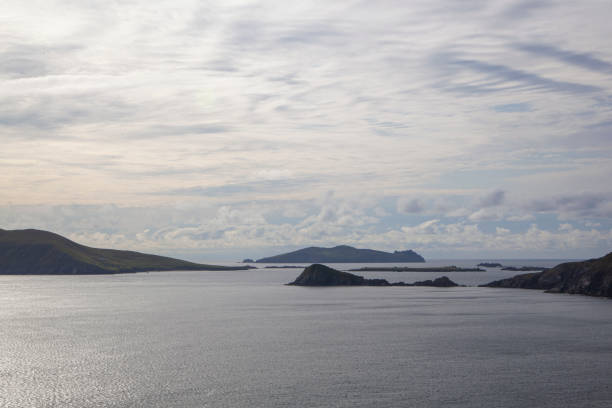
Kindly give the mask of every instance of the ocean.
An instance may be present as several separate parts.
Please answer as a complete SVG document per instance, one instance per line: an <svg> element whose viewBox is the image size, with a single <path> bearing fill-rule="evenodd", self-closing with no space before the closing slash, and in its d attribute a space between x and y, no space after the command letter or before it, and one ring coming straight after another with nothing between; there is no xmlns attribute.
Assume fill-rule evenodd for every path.
<svg viewBox="0 0 612 408"><path fill-rule="evenodd" d="M94 276L0 276L0 408L50 407L394 407L612 407L610 372L612 365L612 300L575 295L549 294L533 290L479 288L474 285L517 274L489 268L486 272L458 272L445 274L458 283L471 286L447 289L420 287L352 287L310 288L286 286L302 269L267 269L215 272L163 272ZM408 282L439 277L442 273L368 273L362 275ZM479 261L445 260L413 266L451 265L471 267ZM502 264L552 266L561 261L519 260ZM329 265L346 269L365 265Z"/></svg>

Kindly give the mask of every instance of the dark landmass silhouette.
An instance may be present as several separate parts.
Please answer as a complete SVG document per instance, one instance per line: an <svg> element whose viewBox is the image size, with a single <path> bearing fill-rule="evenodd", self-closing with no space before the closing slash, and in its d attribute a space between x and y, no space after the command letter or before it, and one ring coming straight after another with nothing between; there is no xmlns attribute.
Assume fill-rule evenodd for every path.
<svg viewBox="0 0 612 408"><path fill-rule="evenodd" d="M579 262L572 262L560 264L550 269L537 273L530 273L517 275L511 278L495 281L481 286L488 287L509 288L539 289L551 293L565 293L604 297L612 297L612 252L603 257Z"/></svg>
<svg viewBox="0 0 612 408"><path fill-rule="evenodd" d="M305 268L305 266L289 265L278 265L280 266L272 265L267 265L269 266L265 266L264 269L296 269Z"/></svg>
<svg viewBox="0 0 612 408"><path fill-rule="evenodd" d="M359 249L349 246L342 245L331 248L315 247L310 247L279 255L258 259L256 263L371 263L414 262L426 262L422 256L411 250L401 251L396 251L392 253L369 249Z"/></svg>
<svg viewBox="0 0 612 408"><path fill-rule="evenodd" d="M422 286L445 287L454 287L458 285L445 276L432 280L421 281L410 284L402 282L390 283L384 279L367 279L363 277L346 272L336 270L327 266L319 264L313 264L308 267L292 282L287 285L302 286Z"/></svg>
<svg viewBox="0 0 612 408"><path fill-rule="evenodd" d="M349 271L354 272L360 272L358 271L367 272L485 272L485 270L478 268L462 268L454 266L430 267L364 267L356 269L349 269Z"/></svg>
<svg viewBox="0 0 612 408"><path fill-rule="evenodd" d="M551 268L532 266L520 266L522 267L506 266L508 267L503 267L500 269L507 271L527 272L534 271L542 271L550 269Z"/></svg>
<svg viewBox="0 0 612 408"><path fill-rule="evenodd" d="M131 251L93 248L79 244L52 232L32 229L18 230L0 230L0 274L20 275L25 274L103 274L139 272L149 271L194 270L242 270L253 268L246 266L234 267L200 264L162 256L152 255Z"/></svg>

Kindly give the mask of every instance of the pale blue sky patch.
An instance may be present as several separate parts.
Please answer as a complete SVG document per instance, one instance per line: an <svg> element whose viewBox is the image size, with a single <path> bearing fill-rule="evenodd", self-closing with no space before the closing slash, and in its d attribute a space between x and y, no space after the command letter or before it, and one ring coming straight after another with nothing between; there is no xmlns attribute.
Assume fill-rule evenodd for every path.
<svg viewBox="0 0 612 408"><path fill-rule="evenodd" d="M509 104L497 105L492 108L497 112L506 112L510 113L519 112L531 112L532 108L529 103L511 103L513 104Z"/></svg>

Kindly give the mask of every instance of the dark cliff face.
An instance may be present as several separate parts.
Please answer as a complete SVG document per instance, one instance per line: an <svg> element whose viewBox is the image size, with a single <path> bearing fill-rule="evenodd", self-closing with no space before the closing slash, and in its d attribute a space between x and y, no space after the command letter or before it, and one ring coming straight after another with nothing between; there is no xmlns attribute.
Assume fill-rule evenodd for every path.
<svg viewBox="0 0 612 408"><path fill-rule="evenodd" d="M306 286L421 286L448 287L459 286L445 276L437 279L418 282L411 284L407 284L403 282L391 283L384 279L366 279L360 276L349 273L336 270L320 264L314 264L304 269L295 281L287 285Z"/></svg>
<svg viewBox="0 0 612 408"><path fill-rule="evenodd" d="M538 273L521 274L511 278L495 281L482 286L490 287L538 289L554 293L566 293L605 297L612 297L612 252L603 257L580 262L571 262L558 265L551 269Z"/></svg>
<svg viewBox="0 0 612 408"><path fill-rule="evenodd" d="M396 251L393 253L368 249L359 249L344 245L331 248L315 247L305 248L292 252L257 260L258 263L364 263L419 262L425 262L424 258L412 250L402 251Z"/></svg>

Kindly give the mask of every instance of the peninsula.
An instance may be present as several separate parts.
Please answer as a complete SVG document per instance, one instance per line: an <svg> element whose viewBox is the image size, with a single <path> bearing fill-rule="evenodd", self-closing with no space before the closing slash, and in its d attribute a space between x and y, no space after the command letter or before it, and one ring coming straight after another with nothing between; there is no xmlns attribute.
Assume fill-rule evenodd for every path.
<svg viewBox="0 0 612 408"><path fill-rule="evenodd" d="M458 285L445 276L432 280L421 281L410 284L402 282L390 283L384 279L366 279L361 276L356 275L346 272L339 271L321 264L313 264L308 267L292 282L287 285L302 286L422 286L445 287L454 287Z"/></svg>
<svg viewBox="0 0 612 408"><path fill-rule="evenodd" d="M424 258L412 250L387 252L369 249L359 249L345 245L341 245L330 248L318 247L310 247L279 255L260 259L255 262L260 263L380 263L425 262Z"/></svg>
<svg viewBox="0 0 612 408"><path fill-rule="evenodd" d="M27 274L107 274L151 271L196 270L243 270L251 268L247 266L234 267L200 264L172 258L130 251L94 248L82 245L52 232L32 229L18 230L0 230L0 274L22 275Z"/></svg>
<svg viewBox="0 0 612 408"><path fill-rule="evenodd" d="M550 269L535 273L529 273L517 275L511 278L495 281L481 286L487 287L537 289L544 290L550 293L560 293L579 294L604 297L612 297L612 252L603 257L580 262L572 262L560 264Z"/></svg>

